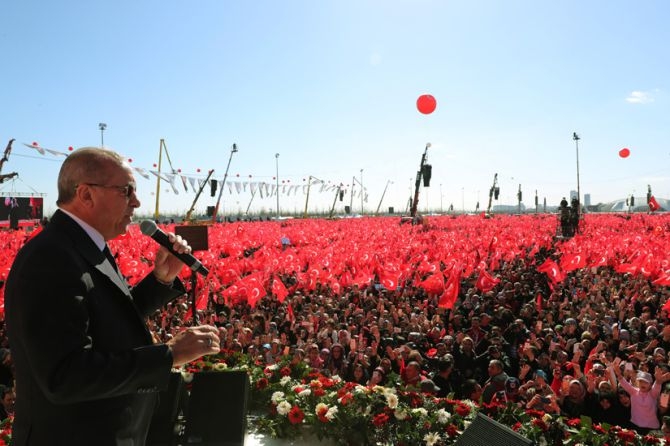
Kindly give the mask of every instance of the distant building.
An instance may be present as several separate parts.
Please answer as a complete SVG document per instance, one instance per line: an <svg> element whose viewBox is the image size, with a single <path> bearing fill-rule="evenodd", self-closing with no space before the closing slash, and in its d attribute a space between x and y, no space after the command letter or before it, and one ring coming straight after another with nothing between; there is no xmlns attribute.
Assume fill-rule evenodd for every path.
<svg viewBox="0 0 670 446"><path fill-rule="evenodd" d="M617 200L602 205L601 210L603 212L648 212L649 208L646 201L646 197L634 197L634 206L630 206L630 197ZM656 198L656 201L659 203L660 207L659 211L668 211L670 208L670 200L662 198Z"/></svg>
<svg viewBox="0 0 670 446"><path fill-rule="evenodd" d="M591 195L587 193L585 194L584 195L584 206L588 207L591 206Z"/></svg>
<svg viewBox="0 0 670 446"><path fill-rule="evenodd" d="M573 198L577 198L577 191L575 190L571 190L569 196L570 196L570 200L575 199Z"/></svg>

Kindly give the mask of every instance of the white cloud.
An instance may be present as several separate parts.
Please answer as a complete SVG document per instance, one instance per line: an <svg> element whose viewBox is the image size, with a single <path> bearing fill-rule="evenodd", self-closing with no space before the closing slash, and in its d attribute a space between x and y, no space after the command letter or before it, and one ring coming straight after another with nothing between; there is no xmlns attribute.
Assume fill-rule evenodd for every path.
<svg viewBox="0 0 670 446"><path fill-rule="evenodd" d="M650 92L638 91L634 91L625 99L629 103L640 104L644 104L649 103L655 101Z"/></svg>

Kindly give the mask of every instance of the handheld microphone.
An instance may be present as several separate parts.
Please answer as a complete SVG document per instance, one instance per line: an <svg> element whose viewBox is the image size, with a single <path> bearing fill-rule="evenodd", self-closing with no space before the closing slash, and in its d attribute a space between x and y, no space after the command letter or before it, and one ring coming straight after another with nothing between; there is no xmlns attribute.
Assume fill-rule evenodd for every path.
<svg viewBox="0 0 670 446"><path fill-rule="evenodd" d="M167 234L160 229L152 220L145 220L140 223L140 229L143 234L149 236L162 246L166 248L169 252L180 260L185 264L193 271L205 276L207 276L209 272L207 268L202 265L202 263L191 254L181 253L176 252L172 247L173 243L170 242Z"/></svg>

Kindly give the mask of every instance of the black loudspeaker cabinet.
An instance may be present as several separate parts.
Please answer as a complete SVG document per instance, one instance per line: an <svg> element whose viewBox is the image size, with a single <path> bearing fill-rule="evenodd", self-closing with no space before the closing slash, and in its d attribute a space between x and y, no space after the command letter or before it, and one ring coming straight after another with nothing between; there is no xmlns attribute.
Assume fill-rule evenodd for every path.
<svg viewBox="0 0 670 446"><path fill-rule="evenodd" d="M394 214L394 207L390 206L392 207L388 207L388 213L390 214Z"/></svg>
<svg viewBox="0 0 670 446"><path fill-rule="evenodd" d="M499 446L533 446L535 443L515 432L511 429L480 413L479 412L473 421L457 439L455 446L488 446L492 445Z"/></svg>
<svg viewBox="0 0 670 446"><path fill-rule="evenodd" d="M167 390L159 393L160 402L157 408L154 412L150 426L146 443L147 446L171 446L176 444L176 434L175 429L179 413L184 409L187 395L185 385L181 373L171 373Z"/></svg>
<svg viewBox="0 0 670 446"><path fill-rule="evenodd" d="M229 372L213 372L195 373L193 381L186 416L184 445L219 446L243 446L246 428L247 402L249 390L249 381L247 373L243 371L233 371Z"/></svg>
<svg viewBox="0 0 670 446"><path fill-rule="evenodd" d="M350 214L351 212L351 207L347 205L345 205L344 209L346 214Z"/></svg>

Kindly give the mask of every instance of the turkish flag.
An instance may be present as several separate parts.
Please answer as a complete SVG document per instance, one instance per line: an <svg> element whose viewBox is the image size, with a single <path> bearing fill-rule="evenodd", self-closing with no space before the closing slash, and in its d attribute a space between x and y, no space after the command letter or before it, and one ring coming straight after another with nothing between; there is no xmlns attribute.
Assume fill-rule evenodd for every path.
<svg viewBox="0 0 670 446"><path fill-rule="evenodd" d="M578 253L567 253L562 256L560 267L561 267L562 271L567 272L586 267L586 255Z"/></svg>
<svg viewBox="0 0 670 446"><path fill-rule="evenodd" d="M638 266L633 264L627 263L623 263L615 266L615 271L622 274L628 273L629 274L636 274L638 271Z"/></svg>
<svg viewBox="0 0 670 446"><path fill-rule="evenodd" d="M654 285L663 286L670 286L670 272L663 272L663 273L659 275L657 279L656 279L652 282ZM669 305L667 302L670 302L670 299L668 299L664 307L665 309L665 306Z"/></svg>
<svg viewBox="0 0 670 446"><path fill-rule="evenodd" d="M417 285L421 287L428 293L437 295L443 293L444 289L444 274L440 271L435 272L437 273L432 274L427 278L423 281Z"/></svg>
<svg viewBox="0 0 670 446"><path fill-rule="evenodd" d="M550 281L555 284L564 281L565 277L558 264L551 259L547 258L543 264L537 267L537 271L546 273Z"/></svg>
<svg viewBox="0 0 670 446"><path fill-rule="evenodd" d="M500 279L497 278L488 273L486 270L482 269L480 273L476 283L476 287L483 293L490 291L499 283L500 283Z"/></svg>
<svg viewBox="0 0 670 446"><path fill-rule="evenodd" d="M287 313L288 319L291 323L292 322L295 320L295 317L293 309L290 303L287 306Z"/></svg>
<svg viewBox="0 0 670 446"><path fill-rule="evenodd" d="M401 272L395 268L388 268L384 269L380 268L379 272L379 276L380 282L385 289L391 290L395 290L398 286L400 279Z"/></svg>
<svg viewBox="0 0 670 446"><path fill-rule="evenodd" d="M258 301L262 298L268 294L262 284L262 279L260 273L255 273L249 275L242 280L246 286L247 292L246 294L247 300L251 308L255 308Z"/></svg>
<svg viewBox="0 0 670 446"><path fill-rule="evenodd" d="M648 203L649 208L651 212L653 212L661 208L654 196L651 196Z"/></svg>
<svg viewBox="0 0 670 446"><path fill-rule="evenodd" d="M272 292L277 298L280 303L283 303L288 294L288 291L282 281L275 277L272 284Z"/></svg>
<svg viewBox="0 0 670 446"><path fill-rule="evenodd" d="M438 308L452 309L458 297L460 289L460 273L459 268L453 268L445 287L444 291L440 297L438 304Z"/></svg>

